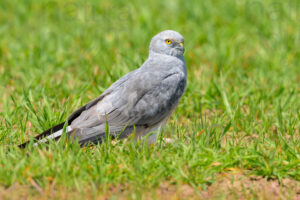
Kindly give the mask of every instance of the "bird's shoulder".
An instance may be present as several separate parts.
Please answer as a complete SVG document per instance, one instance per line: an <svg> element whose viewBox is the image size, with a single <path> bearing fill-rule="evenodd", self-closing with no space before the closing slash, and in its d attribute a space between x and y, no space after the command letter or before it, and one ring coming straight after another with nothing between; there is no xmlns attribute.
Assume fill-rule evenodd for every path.
<svg viewBox="0 0 300 200"><path fill-rule="evenodd" d="M181 90L179 96L182 94L185 88L186 76L184 59L172 58L162 56L157 57L149 57L141 67L135 70L130 72L119 79L114 83L98 97L73 112L69 118L69 124L84 111L89 109L94 106L97 106L97 110L99 114L104 113L108 113L117 109L121 111L125 108L129 108L139 103L146 102L152 104L154 100L162 101L163 99L167 100L174 97L174 94ZM149 99L152 99L150 102Z"/></svg>

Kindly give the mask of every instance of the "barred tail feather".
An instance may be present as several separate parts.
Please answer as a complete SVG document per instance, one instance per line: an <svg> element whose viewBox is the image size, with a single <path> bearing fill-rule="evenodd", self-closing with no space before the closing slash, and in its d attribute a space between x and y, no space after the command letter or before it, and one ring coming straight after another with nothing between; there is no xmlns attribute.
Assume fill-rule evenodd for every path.
<svg viewBox="0 0 300 200"><path fill-rule="evenodd" d="M59 130L44 138L33 144L35 146L36 146L40 143L44 143L48 141L49 140L54 140L52 139L56 140L60 138L63 132L63 129ZM67 133L72 131L72 129L69 125L67 128L66 126L66 131Z"/></svg>
<svg viewBox="0 0 300 200"><path fill-rule="evenodd" d="M65 122L62 123L57 125L45 131L34 138L35 140L40 141L46 139L48 136L49 138L47 139L54 139L60 137L62 133L63 127L64 129ZM28 145L30 141L27 141L22 144L18 145L19 148L24 148ZM72 128L68 126L67 129L67 133ZM43 142L45 142L44 140Z"/></svg>

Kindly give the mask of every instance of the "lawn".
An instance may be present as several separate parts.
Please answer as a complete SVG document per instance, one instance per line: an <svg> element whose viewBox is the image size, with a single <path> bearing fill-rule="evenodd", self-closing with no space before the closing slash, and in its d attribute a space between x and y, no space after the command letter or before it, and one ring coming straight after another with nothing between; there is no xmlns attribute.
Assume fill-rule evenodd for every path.
<svg viewBox="0 0 300 200"><path fill-rule="evenodd" d="M187 1L181 0L168 1L154 0L149 3L136 0L131 1L37 0L2 0L0 4L0 131L0 199L41 198L82 199L103 198L158 199L185 198L238 199L242 198L269 199L274 192L268 192L273 183L278 187L274 198L300 198L300 10L300 1L238 0ZM78 144L66 143L62 140L57 143L44 144L37 148L31 145L24 150L18 149L16 145L65 120L70 113L99 95L117 79L140 66L147 59L150 40L156 33L168 29L176 30L185 37L185 55L188 71L187 89L178 107L164 129L158 142L152 146L135 145L132 139L117 141L108 140L103 144L81 149ZM173 139L172 143L165 143L165 137ZM260 189L251 185L263 184Z"/></svg>

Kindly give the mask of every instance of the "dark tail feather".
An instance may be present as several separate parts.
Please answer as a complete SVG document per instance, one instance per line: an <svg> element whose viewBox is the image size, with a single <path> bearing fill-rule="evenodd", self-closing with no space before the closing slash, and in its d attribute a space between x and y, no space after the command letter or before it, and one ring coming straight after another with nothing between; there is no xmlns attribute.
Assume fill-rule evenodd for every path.
<svg viewBox="0 0 300 200"><path fill-rule="evenodd" d="M41 139L46 137L47 136L51 135L51 134L56 132L62 129L63 129L63 128L65 124L65 122L62 123L50 128L50 129L47 130L35 137L34 139L38 141L38 140L42 140ZM18 145L18 147L23 149L24 148L28 145L30 141L26 141L25 143Z"/></svg>

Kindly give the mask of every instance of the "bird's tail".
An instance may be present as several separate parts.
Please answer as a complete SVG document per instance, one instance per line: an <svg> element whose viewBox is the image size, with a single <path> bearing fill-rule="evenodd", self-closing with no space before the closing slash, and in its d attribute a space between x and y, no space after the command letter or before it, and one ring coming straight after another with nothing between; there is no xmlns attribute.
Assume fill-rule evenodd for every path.
<svg viewBox="0 0 300 200"><path fill-rule="evenodd" d="M64 129L65 122L62 123L57 125L45 131L34 138L37 142L34 143L34 146L38 145L40 143L44 143L48 141L49 140L58 140L61 136L63 132L63 127ZM17 146L20 148L25 148L30 142L31 141L27 141L24 143ZM69 126L66 127L66 132L68 133L72 131L72 128Z"/></svg>

